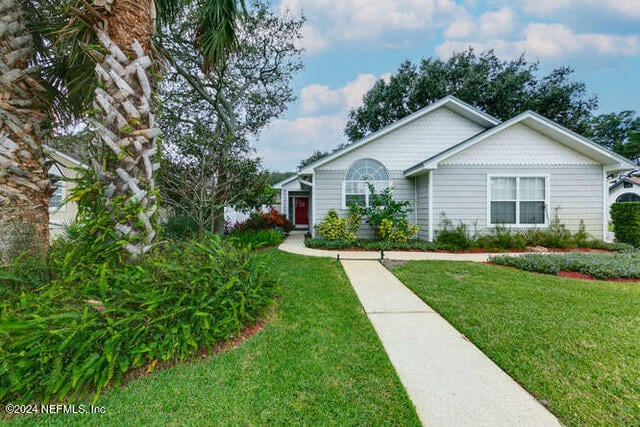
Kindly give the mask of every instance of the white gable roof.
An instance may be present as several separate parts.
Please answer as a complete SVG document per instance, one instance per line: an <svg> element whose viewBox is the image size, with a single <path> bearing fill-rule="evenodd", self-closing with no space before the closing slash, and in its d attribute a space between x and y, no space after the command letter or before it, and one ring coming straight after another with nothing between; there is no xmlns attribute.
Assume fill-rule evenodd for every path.
<svg viewBox="0 0 640 427"><path fill-rule="evenodd" d="M62 163L65 167L77 167L88 168L81 161L71 156L53 148L43 143L43 150L45 154L51 157L54 161Z"/></svg>
<svg viewBox="0 0 640 427"><path fill-rule="evenodd" d="M275 189L280 189L285 185L298 179L299 179L298 175L294 174L277 183L276 183L271 187Z"/></svg>
<svg viewBox="0 0 640 427"><path fill-rule="evenodd" d="M315 169L349 153L365 145L377 140L383 136L424 116L440 108L446 108L460 115L485 128L492 127L500 123L499 120L487 114L452 96L447 96L388 126L330 155L307 166L299 172L299 175L311 174Z"/></svg>
<svg viewBox="0 0 640 427"><path fill-rule="evenodd" d="M577 134L534 112L527 111L493 128L489 129L438 154L405 170L405 175L409 177L419 175L429 170L436 169L439 164L506 130L522 124L536 131L554 141L600 164L605 165L607 171L617 171L633 169L634 165L631 161ZM566 156L570 153L564 149ZM523 158L528 154L522 153Z"/></svg>

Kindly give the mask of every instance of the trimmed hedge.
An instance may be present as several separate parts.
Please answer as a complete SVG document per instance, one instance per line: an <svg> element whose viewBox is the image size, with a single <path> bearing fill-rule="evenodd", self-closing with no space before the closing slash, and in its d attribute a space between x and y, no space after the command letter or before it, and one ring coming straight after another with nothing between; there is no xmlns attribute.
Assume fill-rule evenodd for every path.
<svg viewBox="0 0 640 427"><path fill-rule="evenodd" d="M610 210L614 228L615 237L618 242L627 243L636 247L640 246L640 203L625 202L623 203L615 203L612 205Z"/></svg>

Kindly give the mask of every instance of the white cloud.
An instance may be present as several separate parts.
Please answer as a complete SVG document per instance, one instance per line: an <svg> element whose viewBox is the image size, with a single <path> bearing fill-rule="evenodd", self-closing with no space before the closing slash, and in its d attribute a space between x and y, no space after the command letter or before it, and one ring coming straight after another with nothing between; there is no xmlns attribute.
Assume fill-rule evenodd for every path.
<svg viewBox="0 0 640 427"><path fill-rule="evenodd" d="M336 108L342 111L347 111L361 103L363 95L373 86L377 79L373 74L361 74L353 81L349 82L343 87L336 89L332 89L327 86L315 84L310 85L302 89L300 97L303 113L313 113L321 110L324 108Z"/></svg>
<svg viewBox="0 0 640 427"><path fill-rule="evenodd" d="M512 9L505 7L495 11L490 11L483 14L478 17L475 17L467 13L462 14L453 19L445 30L443 34L448 39L467 39L473 37L479 39L485 39L511 33L515 27L516 16Z"/></svg>
<svg viewBox="0 0 640 427"><path fill-rule="evenodd" d="M452 21L449 25L445 30L443 34L446 38L452 38L456 39L467 38L473 34L476 24L473 16L465 14Z"/></svg>
<svg viewBox="0 0 640 427"><path fill-rule="evenodd" d="M328 48L330 43L328 39L318 29L311 25L305 25L302 29L302 40L301 44L307 53L312 54L324 50Z"/></svg>
<svg viewBox="0 0 640 427"><path fill-rule="evenodd" d="M346 140L343 134L343 129L346 122L345 117L331 116L318 116L316 117L303 117L292 120L275 120L268 128L264 130L259 140L256 144L258 156L262 158L266 168L270 170L281 171L293 171L301 160L311 155L315 150L328 151L333 149Z"/></svg>
<svg viewBox="0 0 640 427"><path fill-rule="evenodd" d="M526 26L520 39L511 41L503 39L493 39L479 42L471 41L447 41L436 47L437 54L444 57L448 57L455 51L466 50L470 45L478 50L494 49L498 55L506 57L515 57L524 52L531 57L550 59L565 58L569 56L596 55L615 57L636 55L640 53L640 39L636 36L626 36L598 33L586 33L576 34L567 26L560 24L547 24L533 23Z"/></svg>
<svg viewBox="0 0 640 427"><path fill-rule="evenodd" d="M303 88L300 95L301 109L302 116L291 120L282 119L276 120L266 129L262 133L256 145L258 149L258 154L264 161L267 168L271 170L294 170L299 161L311 155L314 150L329 151L348 141L343 132L349 110L360 105L364 94L370 89L380 77L387 82L392 74L386 73L378 77L372 74L360 74L353 80L338 88L334 89L324 85L312 84Z"/></svg>
<svg viewBox="0 0 640 427"><path fill-rule="evenodd" d="M565 9L571 7L572 3L576 3L576 0L521 0L520 2L522 3L524 11L527 13L539 15L545 15L555 11Z"/></svg>
<svg viewBox="0 0 640 427"><path fill-rule="evenodd" d="M279 6L281 11L288 11L299 16L304 15L309 20L306 25L313 28L306 36L311 40L306 46L309 52L313 53L328 48L332 44L339 41L351 41L374 40L395 31L409 31L430 30L437 27L443 27L442 22L447 22L453 16L460 15L465 10L453 0L346 0L338 2L327 0L281 0Z"/></svg>
<svg viewBox="0 0 640 427"><path fill-rule="evenodd" d="M541 15L545 16L558 11L567 10L577 10L580 8L596 8L622 14L633 17L640 17L640 1L636 0L520 0L520 4L522 5L524 12L536 15Z"/></svg>
<svg viewBox="0 0 640 427"><path fill-rule="evenodd" d="M514 12L509 8L506 7L499 10L487 12L481 15L479 19L479 35L484 38L495 37L504 34L508 34L512 32L515 25L516 18Z"/></svg>
<svg viewBox="0 0 640 427"><path fill-rule="evenodd" d="M636 17L640 17L640 1L636 0L617 0L613 1L608 1L604 3L610 8L627 15L630 15Z"/></svg>

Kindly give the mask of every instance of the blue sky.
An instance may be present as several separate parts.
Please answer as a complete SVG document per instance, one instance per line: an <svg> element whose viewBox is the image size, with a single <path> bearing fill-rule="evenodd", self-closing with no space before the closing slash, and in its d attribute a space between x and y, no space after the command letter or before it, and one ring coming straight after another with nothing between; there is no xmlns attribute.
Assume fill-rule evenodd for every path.
<svg viewBox="0 0 640 427"><path fill-rule="evenodd" d="M437 56L446 59L454 52L473 46L477 51L494 49L501 58L510 59L524 53L528 60L539 60L542 74L560 65L568 65L575 69L574 78L585 82L591 94L598 95L600 103L599 113L629 109L640 112L640 0L342 0L337 2L326 0L273 0L273 7L281 12L306 17L303 45L306 50L304 57L305 68L294 79L294 89L298 98L281 118L274 120L255 142L257 153L268 170L293 171L301 159L307 157L315 150L329 150L346 141L343 131L349 109L361 104L361 97L377 80L393 73L405 58L416 62L423 58Z"/></svg>

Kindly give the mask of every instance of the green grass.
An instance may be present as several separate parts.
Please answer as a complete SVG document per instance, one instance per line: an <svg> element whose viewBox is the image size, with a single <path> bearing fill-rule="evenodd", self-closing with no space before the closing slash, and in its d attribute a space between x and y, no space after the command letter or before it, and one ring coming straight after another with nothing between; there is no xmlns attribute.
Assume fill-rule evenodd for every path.
<svg viewBox="0 0 640 427"><path fill-rule="evenodd" d="M490 265L438 261L432 262L412 262L394 269L394 273L418 295L437 311L517 381L539 399L547 399L549 409L568 425L640 425L640 284L634 283L595 282L540 275Z"/></svg>
<svg viewBox="0 0 640 427"><path fill-rule="evenodd" d="M13 419L13 423L20 425L86 425L270 425L420 425L417 416L339 264L334 261L308 258L284 253L271 249L258 255L268 258L274 274L281 276L283 283L277 309L272 321L261 331L235 349L207 359L164 370L130 383L126 387L107 391L95 404L106 408L105 415L68 415Z"/></svg>

